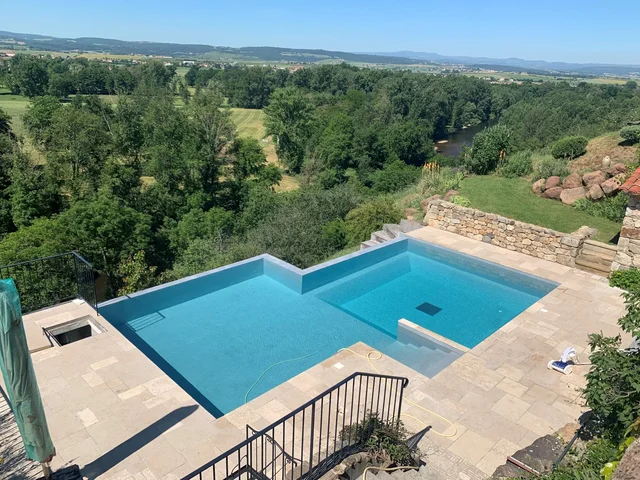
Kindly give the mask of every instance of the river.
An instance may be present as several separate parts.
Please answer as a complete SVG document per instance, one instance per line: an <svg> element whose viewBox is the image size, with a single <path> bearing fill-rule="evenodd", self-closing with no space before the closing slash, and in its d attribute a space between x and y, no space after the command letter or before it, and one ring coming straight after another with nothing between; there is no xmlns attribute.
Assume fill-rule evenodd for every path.
<svg viewBox="0 0 640 480"><path fill-rule="evenodd" d="M463 146L471 146L473 138L477 133L488 127L494 126L497 122L496 120L491 120L472 126L436 139L435 142L438 152L444 155L454 157L458 157ZM444 140L448 141L445 143L437 143Z"/></svg>

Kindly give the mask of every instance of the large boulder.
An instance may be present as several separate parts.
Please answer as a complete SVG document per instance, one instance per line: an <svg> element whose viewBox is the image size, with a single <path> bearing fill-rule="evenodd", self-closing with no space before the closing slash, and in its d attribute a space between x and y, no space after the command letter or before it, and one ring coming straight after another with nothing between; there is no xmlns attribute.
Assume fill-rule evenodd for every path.
<svg viewBox="0 0 640 480"><path fill-rule="evenodd" d="M599 185L606 180L606 175L602 171L599 170L591 172L585 173L582 178L583 183L588 187L595 185Z"/></svg>
<svg viewBox="0 0 640 480"><path fill-rule="evenodd" d="M545 179L540 179L533 183L532 188L534 193L536 194L540 194L545 188Z"/></svg>
<svg viewBox="0 0 640 480"><path fill-rule="evenodd" d="M555 187L560 186L561 182L561 178L558 176L551 176L546 180L545 185L545 189L549 189Z"/></svg>
<svg viewBox="0 0 640 480"><path fill-rule="evenodd" d="M603 199L605 195L600 185L598 184L594 184L589 188L588 193L588 197L593 200L598 200Z"/></svg>
<svg viewBox="0 0 640 480"><path fill-rule="evenodd" d="M614 176L620 173L626 173L627 169L626 165L622 163L617 163L612 166L611 171Z"/></svg>
<svg viewBox="0 0 640 480"><path fill-rule="evenodd" d="M608 196L615 194L619 190L621 185L621 181L618 178L614 177L607 180L600 185L604 193Z"/></svg>
<svg viewBox="0 0 640 480"><path fill-rule="evenodd" d="M569 205L573 205L577 200L582 198L586 198L587 193L584 187L580 186L575 188L567 188L563 189L560 195L560 198L563 203Z"/></svg>
<svg viewBox="0 0 640 480"><path fill-rule="evenodd" d="M559 199L563 190L563 188L559 186L555 187L553 187L544 191L542 195L543 198L554 199Z"/></svg>
<svg viewBox="0 0 640 480"><path fill-rule="evenodd" d="M582 187L582 180L581 176L577 173L576 174L575 172L570 174L570 175L566 177L563 183L563 188L566 189L572 189L580 187Z"/></svg>

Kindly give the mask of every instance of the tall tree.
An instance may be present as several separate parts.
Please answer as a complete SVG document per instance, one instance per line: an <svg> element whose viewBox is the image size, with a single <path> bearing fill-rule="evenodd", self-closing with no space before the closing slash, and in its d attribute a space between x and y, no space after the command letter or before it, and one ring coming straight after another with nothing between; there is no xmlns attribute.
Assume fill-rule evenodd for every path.
<svg viewBox="0 0 640 480"><path fill-rule="evenodd" d="M11 211L14 224L19 228L31 225L36 218L49 216L58 212L61 206L61 199L58 192L58 186L47 176L43 166L34 164L31 158L24 152L16 152L13 156L13 166L11 172Z"/></svg>
<svg viewBox="0 0 640 480"><path fill-rule="evenodd" d="M311 103L299 89L292 87L275 90L270 99L270 104L264 109L265 117L265 130L268 135L273 135L276 146L276 151L281 162L292 172L299 172L304 159L306 142L310 133L313 116L313 107Z"/></svg>
<svg viewBox="0 0 640 480"><path fill-rule="evenodd" d="M193 98L188 107L187 112L189 118L190 134L190 153L188 163L189 175L187 187L190 192L201 191L207 194L214 194L219 185L221 167L224 162L223 151L232 142L235 135L235 126L231 119L230 111L223 107L224 98L220 92L214 89L205 89L199 91Z"/></svg>
<svg viewBox="0 0 640 480"><path fill-rule="evenodd" d="M12 90L17 93L30 97L42 96L47 92L48 88L49 75L45 61L31 55L18 54L11 59L9 64L12 86Z"/></svg>
<svg viewBox="0 0 640 480"><path fill-rule="evenodd" d="M102 168L109 152L110 143L104 120L97 115L88 111L84 107L75 105L59 109L54 112L48 134L49 139L47 154L48 167L58 176L60 182L68 191L73 199L86 198L92 195L96 190Z"/></svg>

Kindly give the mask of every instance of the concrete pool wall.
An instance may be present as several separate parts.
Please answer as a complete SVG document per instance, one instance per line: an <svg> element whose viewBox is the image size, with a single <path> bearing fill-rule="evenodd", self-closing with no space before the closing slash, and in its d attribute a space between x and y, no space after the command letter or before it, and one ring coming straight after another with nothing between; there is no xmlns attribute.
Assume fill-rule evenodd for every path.
<svg viewBox="0 0 640 480"><path fill-rule="evenodd" d="M175 304L188 301L211 292L216 291L264 274L299 294L304 294L405 252L417 253L462 269L473 269L475 273L497 283L511 286L541 296L545 295L557 287L557 283L507 267L409 237L405 236L304 269L295 266L268 254L264 254L127 295L103 302L99 306L101 313L111 321L117 323L151 314ZM135 301L144 295L144 302Z"/></svg>

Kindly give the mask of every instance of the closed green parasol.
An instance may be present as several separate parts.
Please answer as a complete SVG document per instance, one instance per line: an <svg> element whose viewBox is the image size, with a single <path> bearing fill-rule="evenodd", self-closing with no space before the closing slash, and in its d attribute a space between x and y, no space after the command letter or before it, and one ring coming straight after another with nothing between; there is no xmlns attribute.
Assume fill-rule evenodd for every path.
<svg viewBox="0 0 640 480"><path fill-rule="evenodd" d="M55 454L55 449L51 440L45 416L42 402L27 342L22 319L19 295L12 279L2 279L0 283L0 366L9 398L24 445L28 458L43 463L49 462Z"/></svg>

